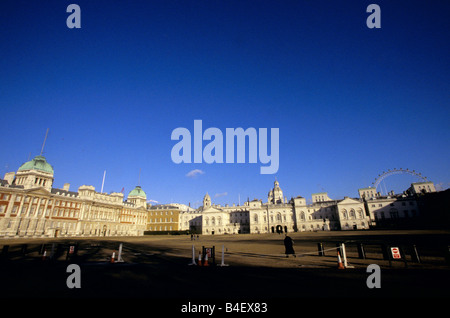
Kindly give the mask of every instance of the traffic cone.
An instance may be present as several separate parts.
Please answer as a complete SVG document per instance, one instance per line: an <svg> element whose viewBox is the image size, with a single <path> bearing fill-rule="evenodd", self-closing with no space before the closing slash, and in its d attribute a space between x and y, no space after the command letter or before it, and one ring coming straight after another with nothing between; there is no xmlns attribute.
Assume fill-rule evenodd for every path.
<svg viewBox="0 0 450 318"><path fill-rule="evenodd" d="M198 262L198 266L202 266L201 252L199 252Z"/></svg>
<svg viewBox="0 0 450 318"><path fill-rule="evenodd" d="M343 263L342 263L339 251L337 252L338 260L338 269L345 269Z"/></svg>
<svg viewBox="0 0 450 318"><path fill-rule="evenodd" d="M115 261L115 251L113 251L111 259L111 263L114 263Z"/></svg>
<svg viewBox="0 0 450 318"><path fill-rule="evenodd" d="M208 261L208 253L206 253L205 256L205 260L203 266L209 266Z"/></svg>

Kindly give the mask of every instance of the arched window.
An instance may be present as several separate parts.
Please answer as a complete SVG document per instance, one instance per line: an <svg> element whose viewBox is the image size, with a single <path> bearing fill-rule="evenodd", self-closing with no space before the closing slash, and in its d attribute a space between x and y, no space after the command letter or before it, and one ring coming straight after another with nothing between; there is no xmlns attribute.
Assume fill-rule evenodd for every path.
<svg viewBox="0 0 450 318"><path fill-rule="evenodd" d="M363 213L362 209L358 209L357 214L358 218L362 218L361 219L363 218Z"/></svg>
<svg viewBox="0 0 450 318"><path fill-rule="evenodd" d="M302 211L300 214L300 219L303 221L305 221L305 213Z"/></svg>
<svg viewBox="0 0 450 318"><path fill-rule="evenodd" d="M350 212L350 217L351 219L355 219L356 217L356 215L354 209L351 209Z"/></svg>
<svg viewBox="0 0 450 318"><path fill-rule="evenodd" d="M343 208L342 213L344 219L348 219L348 213L346 209L344 209Z"/></svg>

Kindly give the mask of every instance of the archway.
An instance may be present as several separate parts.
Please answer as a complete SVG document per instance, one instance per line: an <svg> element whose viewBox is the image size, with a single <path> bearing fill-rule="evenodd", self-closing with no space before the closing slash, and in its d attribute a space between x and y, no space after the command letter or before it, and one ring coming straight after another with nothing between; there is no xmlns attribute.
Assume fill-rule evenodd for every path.
<svg viewBox="0 0 450 318"><path fill-rule="evenodd" d="M281 225L277 225L276 228L276 232L279 234L283 233L283 229Z"/></svg>

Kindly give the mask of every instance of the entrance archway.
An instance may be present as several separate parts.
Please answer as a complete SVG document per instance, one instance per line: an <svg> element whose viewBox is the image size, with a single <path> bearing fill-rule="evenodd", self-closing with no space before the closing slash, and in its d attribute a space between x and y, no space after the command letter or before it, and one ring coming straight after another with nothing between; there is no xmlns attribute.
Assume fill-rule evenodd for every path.
<svg viewBox="0 0 450 318"><path fill-rule="evenodd" d="M276 232L279 234L283 233L283 229L281 225L277 225L276 228Z"/></svg>

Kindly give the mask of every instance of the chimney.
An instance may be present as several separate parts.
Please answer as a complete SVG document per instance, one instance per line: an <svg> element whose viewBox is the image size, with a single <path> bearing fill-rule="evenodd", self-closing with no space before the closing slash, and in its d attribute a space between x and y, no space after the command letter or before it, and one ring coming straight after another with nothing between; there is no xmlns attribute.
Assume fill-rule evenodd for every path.
<svg viewBox="0 0 450 318"><path fill-rule="evenodd" d="M70 185L70 183L65 183L63 187L63 190L68 191L69 191Z"/></svg>

